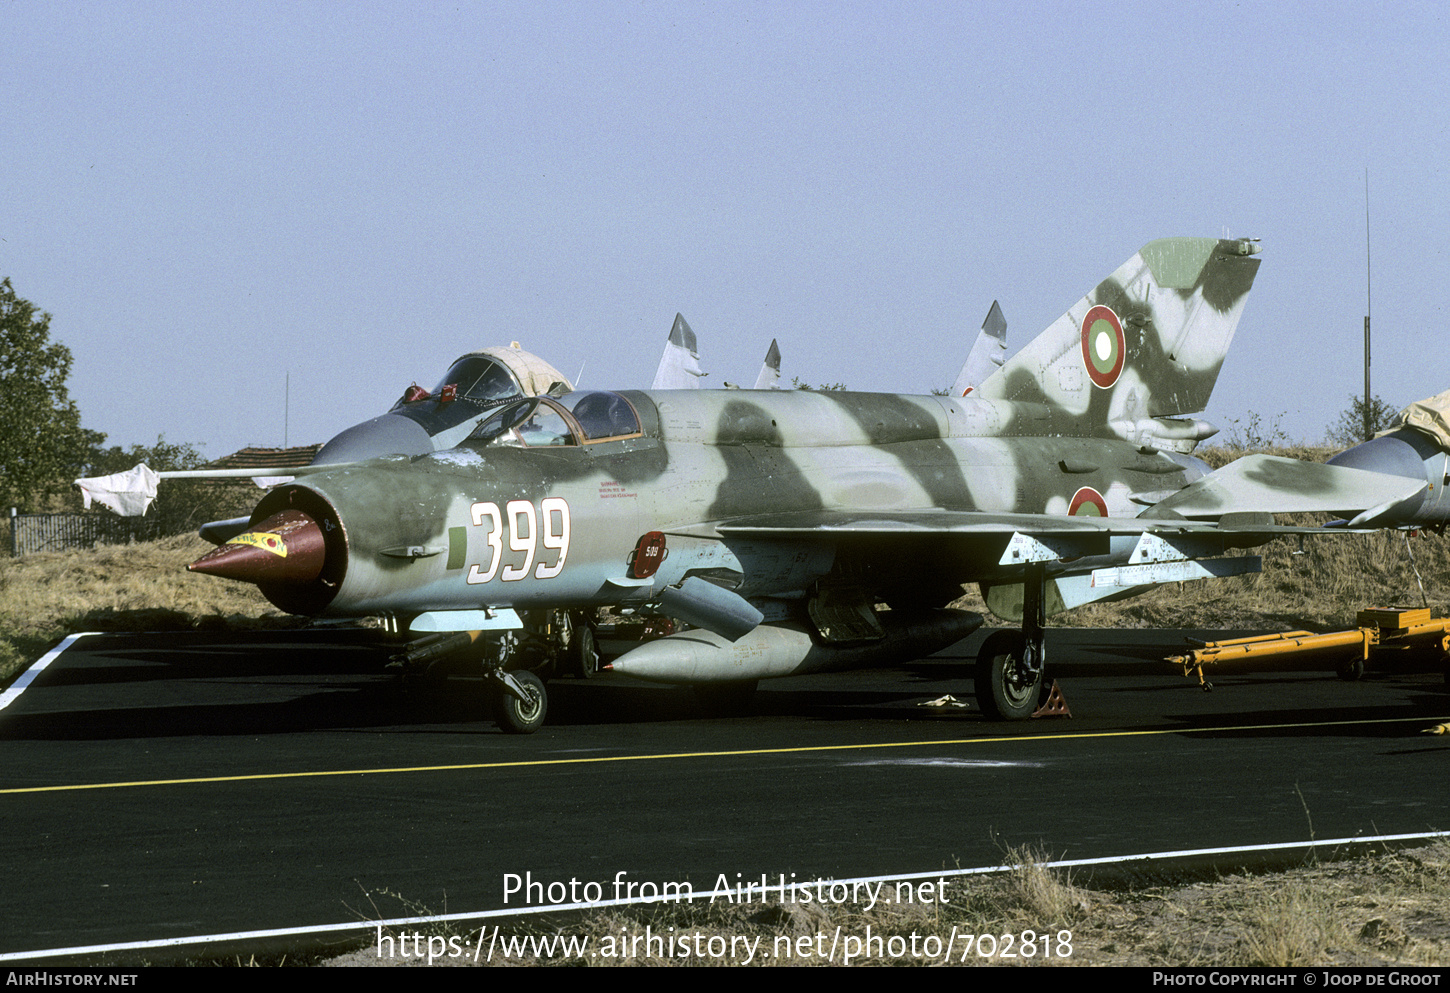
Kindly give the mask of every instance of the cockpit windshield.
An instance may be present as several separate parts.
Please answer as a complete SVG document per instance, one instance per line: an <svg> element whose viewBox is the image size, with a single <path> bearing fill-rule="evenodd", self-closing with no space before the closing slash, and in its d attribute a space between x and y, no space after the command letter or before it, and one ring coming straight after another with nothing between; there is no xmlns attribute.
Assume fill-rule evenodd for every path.
<svg viewBox="0 0 1450 993"><path fill-rule="evenodd" d="M435 399L442 396L445 387L453 385L455 397L468 399L480 403L485 403L522 395L524 391L510 370L492 358L480 355L471 355L460 358L452 365L430 395Z"/></svg>
<svg viewBox="0 0 1450 993"><path fill-rule="evenodd" d="M509 431L517 424L522 421L536 404L532 399L503 406L490 416L482 420L469 435L469 440L473 441L490 442Z"/></svg>

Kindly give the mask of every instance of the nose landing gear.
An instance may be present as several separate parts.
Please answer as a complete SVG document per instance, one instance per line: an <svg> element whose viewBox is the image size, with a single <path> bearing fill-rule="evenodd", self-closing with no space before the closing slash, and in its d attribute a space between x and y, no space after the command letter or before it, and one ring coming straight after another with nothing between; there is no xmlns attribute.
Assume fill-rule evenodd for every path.
<svg viewBox="0 0 1450 993"><path fill-rule="evenodd" d="M590 616L584 612L572 611L521 611L522 628L502 631L461 631L430 635L410 642L403 651L393 656L390 665L408 676L440 671L466 661L482 669L491 715L503 732L519 734L532 733L541 727L548 712L548 696L544 679L555 674L587 679L598 671L599 655Z"/></svg>
<svg viewBox="0 0 1450 993"><path fill-rule="evenodd" d="M532 733L542 726L547 712L547 694L543 681L534 673L524 670L513 672L496 669L490 675L490 681L495 683L494 717L500 729L508 733L523 734Z"/></svg>

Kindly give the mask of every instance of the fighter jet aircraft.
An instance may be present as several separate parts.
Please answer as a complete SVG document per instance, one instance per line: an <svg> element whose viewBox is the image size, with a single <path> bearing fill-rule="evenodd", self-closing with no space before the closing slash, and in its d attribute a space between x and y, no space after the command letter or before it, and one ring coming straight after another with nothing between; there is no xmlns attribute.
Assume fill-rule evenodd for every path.
<svg viewBox="0 0 1450 993"><path fill-rule="evenodd" d="M708 375L700 365L696 335L685 320L682 314L677 314L669 334L651 386L651 390L700 389L700 380Z"/></svg>
<svg viewBox="0 0 1450 993"><path fill-rule="evenodd" d="M261 499L246 530L189 566L194 571L250 582L283 611L314 616L392 615L416 639L402 657L414 660L464 648L479 655L495 692L500 727L526 733L543 723L548 699L540 676L593 666L589 613L598 608L657 612L698 626L633 648L612 669L652 680L748 688L761 678L910 660L951 644L983 623L980 615L945 608L969 581L981 584L994 613L1022 619L1022 631L998 631L984 644L976 669L976 698L991 718L1028 717L1044 689L1046 616L1088 600L1129 595L1154 583L1258 570L1258 559L1224 554L1300 530L1274 525L1272 513L1326 510L1356 516L1418 498L1425 481L1375 471L1254 456L1215 472L1186 453L1214 428L1188 416L1204 409L1259 266L1257 243L1243 240L1169 239L1149 243L966 397L744 390L580 391L522 398L496 408L451 449L336 466L274 489Z"/></svg>

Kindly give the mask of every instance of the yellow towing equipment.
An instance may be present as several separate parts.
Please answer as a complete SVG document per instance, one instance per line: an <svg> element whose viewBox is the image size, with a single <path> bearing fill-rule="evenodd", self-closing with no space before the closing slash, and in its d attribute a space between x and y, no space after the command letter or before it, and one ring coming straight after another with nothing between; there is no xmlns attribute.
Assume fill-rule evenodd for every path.
<svg viewBox="0 0 1450 993"><path fill-rule="evenodd" d="M1337 652L1342 656L1335 666L1340 677L1351 681L1360 678L1373 651L1438 652L1443 656L1450 654L1450 619L1432 619L1429 608L1366 608L1357 614L1357 629L1319 634L1299 631L1206 643L1187 654L1170 657L1168 661L1183 666L1185 676L1195 673L1204 690L1212 690L1212 684L1204 679L1204 665L1274 656L1320 652Z"/></svg>

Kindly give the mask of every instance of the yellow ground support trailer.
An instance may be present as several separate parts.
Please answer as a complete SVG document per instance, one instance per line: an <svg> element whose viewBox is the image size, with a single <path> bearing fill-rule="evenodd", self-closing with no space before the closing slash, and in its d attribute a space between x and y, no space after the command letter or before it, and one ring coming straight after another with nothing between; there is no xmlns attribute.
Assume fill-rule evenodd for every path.
<svg viewBox="0 0 1450 993"><path fill-rule="evenodd" d="M1183 665L1184 675L1196 674L1201 686L1207 691L1213 685L1204 678L1204 665L1286 655L1300 655L1319 652L1336 656L1336 673L1343 679L1354 680L1362 676L1372 653L1399 652L1437 653L1443 663L1450 654L1450 619L1432 619L1429 608L1388 607L1361 610L1356 617L1357 629L1319 634L1299 631L1205 643L1187 654L1170 657L1168 661ZM1445 674L1450 681L1450 669Z"/></svg>

